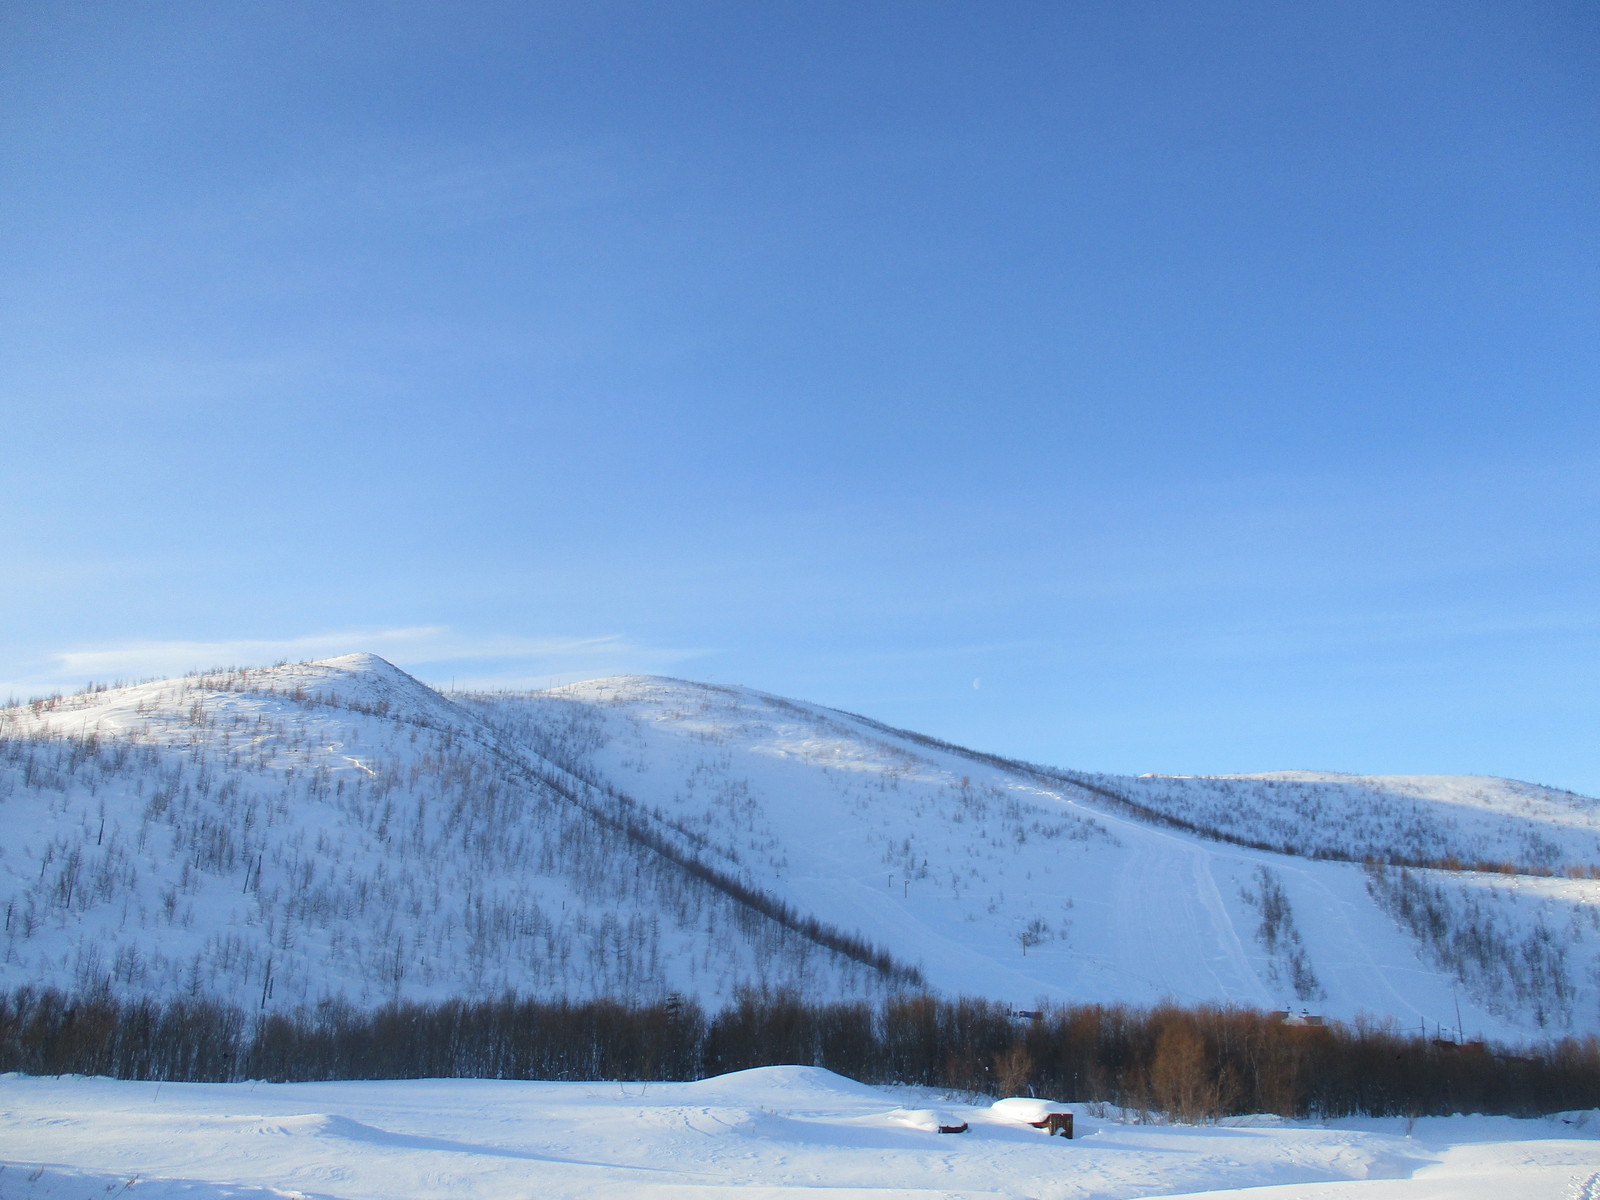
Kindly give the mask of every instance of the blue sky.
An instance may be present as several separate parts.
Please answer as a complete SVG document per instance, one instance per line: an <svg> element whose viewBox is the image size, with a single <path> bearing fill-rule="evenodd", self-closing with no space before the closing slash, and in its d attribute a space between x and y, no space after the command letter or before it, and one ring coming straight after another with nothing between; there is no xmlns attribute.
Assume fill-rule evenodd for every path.
<svg viewBox="0 0 1600 1200"><path fill-rule="evenodd" d="M1502 773L1600 794L1600 273L1600 14L1588 3L1047 3L62 4L15 0L0 9L0 397L4 409L0 691L21 695L102 679L369 648L435 683L511 687L636 670L735 682L835 705L983 748L1086 769L1197 772L1289 768Z"/></svg>

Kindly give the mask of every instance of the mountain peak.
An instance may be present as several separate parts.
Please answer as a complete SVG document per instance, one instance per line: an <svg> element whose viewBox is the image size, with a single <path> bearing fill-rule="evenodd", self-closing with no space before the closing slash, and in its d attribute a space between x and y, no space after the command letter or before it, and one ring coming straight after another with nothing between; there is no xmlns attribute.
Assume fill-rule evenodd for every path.
<svg viewBox="0 0 1600 1200"><path fill-rule="evenodd" d="M370 671L402 675L406 674L392 663L378 655L362 651L316 660L312 665L331 667L351 671Z"/></svg>

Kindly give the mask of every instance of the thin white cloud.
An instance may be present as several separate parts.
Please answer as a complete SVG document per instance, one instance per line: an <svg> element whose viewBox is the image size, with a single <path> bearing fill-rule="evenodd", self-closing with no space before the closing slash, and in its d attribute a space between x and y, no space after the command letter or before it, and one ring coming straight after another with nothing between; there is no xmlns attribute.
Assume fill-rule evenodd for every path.
<svg viewBox="0 0 1600 1200"><path fill-rule="evenodd" d="M321 634L285 639L240 639L224 641L147 641L111 647L64 651L53 656L59 671L72 676L127 677L180 674L187 670L223 665L262 665L282 659L296 660L325 657L362 650L383 654L383 648L416 646L449 633L443 627L415 627L385 630Z"/></svg>
<svg viewBox="0 0 1600 1200"><path fill-rule="evenodd" d="M700 656L705 651L641 646L617 634L588 637L530 637L525 635L460 633L446 626L413 626L384 629L359 629L276 639L246 638L219 641L153 640L110 646L77 648L48 654L36 673L0 683L0 695L21 697L74 688L86 682L177 676L191 670L230 665L248 666L331 657L359 651L379 654L405 669L443 683L453 678L459 688L527 688L597 675L658 670L673 663Z"/></svg>

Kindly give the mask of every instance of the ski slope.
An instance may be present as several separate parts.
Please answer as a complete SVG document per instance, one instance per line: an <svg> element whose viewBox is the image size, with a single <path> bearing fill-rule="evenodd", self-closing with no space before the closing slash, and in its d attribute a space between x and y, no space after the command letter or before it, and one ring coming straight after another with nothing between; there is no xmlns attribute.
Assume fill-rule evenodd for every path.
<svg viewBox="0 0 1600 1200"><path fill-rule="evenodd" d="M1303 1009L1350 1021L1362 1013L1390 1016L1404 1026L1508 1039L1597 1023L1594 965L1600 886L1594 879L1425 871L1522 936L1542 925L1564 939L1571 996L1539 1013L1485 987L1478 997L1375 900L1362 864L1257 849L1144 818L1076 782L1074 776L966 753L843 713L750 691L651 677L625 677L571 685L539 694L483 696L471 702L510 733L559 721L573 731L583 767L671 820L713 832L727 865L760 878L796 905L854 929L921 965L935 987L1015 1001L1236 1002L1264 1008ZM1422 829L1418 801L1442 810L1428 834L1440 845L1484 813L1509 842L1554 841L1576 830L1561 852L1582 855L1593 801L1540 789L1536 806L1509 780L1486 804L1491 781L1476 781L1457 814L1463 782L1446 778L1434 792L1408 778L1407 828ZM1292 942L1262 943L1261 872L1282 892L1308 974L1296 988ZM1301 780L1295 799L1329 808L1352 794L1382 795L1383 782L1336 777L1322 786ZM1369 803L1350 806L1370 837L1383 828L1383 811ZM1235 830L1254 834L1248 805L1236 804ZM1190 781L1164 780L1173 793Z"/></svg>

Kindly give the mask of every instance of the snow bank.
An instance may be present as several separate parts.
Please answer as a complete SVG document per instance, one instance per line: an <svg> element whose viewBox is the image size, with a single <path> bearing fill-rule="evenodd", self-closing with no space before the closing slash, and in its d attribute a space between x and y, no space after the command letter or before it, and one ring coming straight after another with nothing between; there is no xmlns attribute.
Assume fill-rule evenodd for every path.
<svg viewBox="0 0 1600 1200"><path fill-rule="evenodd" d="M885 1094L880 1090L823 1068L791 1065L747 1069L680 1085L688 1094L737 1098L750 1104L845 1098L885 1101Z"/></svg>
<svg viewBox="0 0 1600 1200"><path fill-rule="evenodd" d="M1004 1120L1031 1125L1042 1122L1051 1114L1069 1112L1069 1106L1051 1101L1033 1098L1016 1097L999 1100L992 1105L990 1111Z"/></svg>
<svg viewBox="0 0 1600 1200"><path fill-rule="evenodd" d="M957 1129L969 1124L964 1117L951 1112L932 1109L897 1109L889 1114L889 1118L893 1123L929 1133L938 1133L944 1129Z"/></svg>

